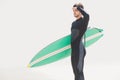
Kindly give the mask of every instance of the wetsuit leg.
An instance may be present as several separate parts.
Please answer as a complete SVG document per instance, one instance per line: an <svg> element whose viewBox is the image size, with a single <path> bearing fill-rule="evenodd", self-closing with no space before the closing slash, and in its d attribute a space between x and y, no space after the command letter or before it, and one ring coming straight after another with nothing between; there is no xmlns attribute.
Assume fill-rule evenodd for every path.
<svg viewBox="0 0 120 80"><path fill-rule="evenodd" d="M83 65L84 67L84 58L86 54L86 52L84 46L82 43L82 41L77 42L79 41L77 41L71 45L72 51L71 59L73 70L75 76L75 80L84 80Z"/></svg>

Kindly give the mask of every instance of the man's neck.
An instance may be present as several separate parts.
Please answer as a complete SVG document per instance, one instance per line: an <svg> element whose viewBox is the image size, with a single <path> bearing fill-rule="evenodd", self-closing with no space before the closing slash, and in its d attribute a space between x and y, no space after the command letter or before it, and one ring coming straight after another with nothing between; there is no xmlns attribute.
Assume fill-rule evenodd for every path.
<svg viewBox="0 0 120 80"><path fill-rule="evenodd" d="M75 19L77 20L83 17L81 16L79 16Z"/></svg>

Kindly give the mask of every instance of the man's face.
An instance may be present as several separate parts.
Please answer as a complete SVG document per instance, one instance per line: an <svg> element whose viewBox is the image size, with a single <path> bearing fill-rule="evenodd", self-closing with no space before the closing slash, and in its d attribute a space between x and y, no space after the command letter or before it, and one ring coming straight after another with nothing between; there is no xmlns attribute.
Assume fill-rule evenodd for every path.
<svg viewBox="0 0 120 80"><path fill-rule="evenodd" d="M73 8L74 17L76 17L76 18L80 16L81 16L81 14L77 8L78 7L73 7L72 10Z"/></svg>

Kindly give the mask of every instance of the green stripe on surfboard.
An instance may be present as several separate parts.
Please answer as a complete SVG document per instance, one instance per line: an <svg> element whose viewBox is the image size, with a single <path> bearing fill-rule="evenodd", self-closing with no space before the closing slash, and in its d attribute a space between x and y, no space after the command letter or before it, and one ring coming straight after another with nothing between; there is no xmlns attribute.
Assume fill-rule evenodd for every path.
<svg viewBox="0 0 120 80"><path fill-rule="evenodd" d="M66 36L62 38L59 38L61 39L55 41L44 48L39 52L34 56L36 57L33 57L29 64L30 67L35 67L44 65L50 63L54 62L67 57L71 54L71 49L70 44L71 36L69 35L67 36ZM101 35L102 29L92 28L90 29L88 29L85 34L86 39L85 44L86 48L87 47L94 43L98 40L104 35L102 33Z"/></svg>

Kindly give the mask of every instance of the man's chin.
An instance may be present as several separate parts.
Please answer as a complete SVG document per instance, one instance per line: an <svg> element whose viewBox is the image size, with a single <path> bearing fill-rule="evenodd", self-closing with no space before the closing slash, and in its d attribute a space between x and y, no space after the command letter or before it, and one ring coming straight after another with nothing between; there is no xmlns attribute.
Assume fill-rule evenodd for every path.
<svg viewBox="0 0 120 80"><path fill-rule="evenodd" d="M74 15L74 17L79 17L76 15Z"/></svg>
<svg viewBox="0 0 120 80"><path fill-rule="evenodd" d="M76 18L79 16L74 16Z"/></svg>

